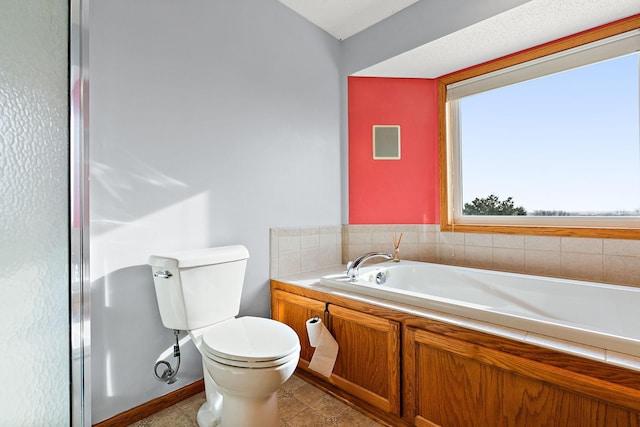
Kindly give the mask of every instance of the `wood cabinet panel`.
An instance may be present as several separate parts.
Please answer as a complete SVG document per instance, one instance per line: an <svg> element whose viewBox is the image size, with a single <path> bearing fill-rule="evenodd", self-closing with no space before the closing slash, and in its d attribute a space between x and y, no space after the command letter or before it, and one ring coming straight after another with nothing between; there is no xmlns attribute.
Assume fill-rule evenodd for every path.
<svg viewBox="0 0 640 427"><path fill-rule="evenodd" d="M385 412L396 415L400 415L400 329L399 322L360 312L276 289L272 289L272 318L287 324L295 330L301 342L301 351L299 368L316 374L308 368L315 349L310 346L306 329L306 321L313 316L323 317L327 327L340 346L332 375L324 380L333 385ZM329 316L325 319L324 310L328 307Z"/></svg>
<svg viewBox="0 0 640 427"><path fill-rule="evenodd" d="M590 380L556 368L530 362L512 355L508 355L470 343L407 327L407 349L413 345L414 358L406 358L407 379L414 391L414 421L416 425L439 425L444 427L503 426L549 426L578 427L627 426L639 427L640 412L633 408L625 408L583 393L583 389L594 395L596 385ZM579 386L580 382L590 383L592 387L565 387L571 376ZM611 392L605 389L602 396L608 396ZM598 385L607 388L603 383Z"/></svg>
<svg viewBox="0 0 640 427"><path fill-rule="evenodd" d="M313 354L314 350L310 345L306 328L306 321L310 318L317 316L322 319L325 308L325 303L313 299L291 294L278 290L273 290L271 300L272 318L288 325L295 331L299 338L301 347L300 358L301 363L306 367L310 361Z"/></svg>
<svg viewBox="0 0 640 427"><path fill-rule="evenodd" d="M419 345L417 349L417 359L418 363L416 376L425 387L418 385L418 391L419 395L417 405L418 413L425 418L439 425L448 426L493 426L498 427L496 414L500 413L500 398L502 394L502 373L498 370L470 359L458 356L429 346Z"/></svg>
<svg viewBox="0 0 640 427"><path fill-rule="evenodd" d="M329 306L331 332L340 346L333 374L329 381L342 386L349 392L379 408L396 415L400 415L400 335L398 322L384 319L334 305Z"/></svg>

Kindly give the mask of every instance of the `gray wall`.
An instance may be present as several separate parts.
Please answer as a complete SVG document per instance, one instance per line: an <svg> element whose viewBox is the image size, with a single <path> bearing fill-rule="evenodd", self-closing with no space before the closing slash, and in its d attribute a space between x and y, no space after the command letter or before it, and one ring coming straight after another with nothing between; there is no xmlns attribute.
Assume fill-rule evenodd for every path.
<svg viewBox="0 0 640 427"><path fill-rule="evenodd" d="M92 348L92 415L94 423L197 380L201 375L198 353L190 343L185 344L179 381L170 387L153 380L152 367L159 356L172 345L173 334L160 324L147 257L152 252L241 243L251 252L240 314L265 316L269 315L269 228L340 224L347 221L346 78L349 73L523 2L514 0L483 2L483 7L456 9L462 2L420 2L409 11L341 43L273 0L218 0L210 2L177 2L170 0L112 1L91 2L90 60Z"/></svg>
<svg viewBox="0 0 640 427"><path fill-rule="evenodd" d="M69 235L68 204L69 200L68 163L69 136L67 55L68 3L36 0L5 0L0 3L0 132L0 292L0 343L2 347L2 394L0 400L0 425L61 426L70 424L69 373L69 298L68 249Z"/></svg>
<svg viewBox="0 0 640 427"><path fill-rule="evenodd" d="M147 259L152 252L232 244L246 244L250 253L240 314L269 316L269 227L340 224L340 43L275 1L255 0L220 0L205 2L178 2L171 0L116 0L91 2L90 60L92 348L92 418L95 423L201 378L200 357L191 342L184 347L178 383L168 386L152 378L152 367L159 355L172 345L173 333L161 325Z"/></svg>

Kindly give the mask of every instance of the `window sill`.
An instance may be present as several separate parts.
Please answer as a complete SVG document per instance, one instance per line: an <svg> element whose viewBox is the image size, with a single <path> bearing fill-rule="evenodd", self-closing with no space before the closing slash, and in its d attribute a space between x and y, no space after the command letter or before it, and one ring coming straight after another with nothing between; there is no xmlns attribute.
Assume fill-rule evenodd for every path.
<svg viewBox="0 0 640 427"><path fill-rule="evenodd" d="M546 236L598 238L627 239L640 239L640 228L623 228L567 227L543 226L532 226L528 225L524 226L502 225L479 225L457 224L453 226L449 223L441 222L440 227L440 231L447 232L476 233L495 234L529 235Z"/></svg>

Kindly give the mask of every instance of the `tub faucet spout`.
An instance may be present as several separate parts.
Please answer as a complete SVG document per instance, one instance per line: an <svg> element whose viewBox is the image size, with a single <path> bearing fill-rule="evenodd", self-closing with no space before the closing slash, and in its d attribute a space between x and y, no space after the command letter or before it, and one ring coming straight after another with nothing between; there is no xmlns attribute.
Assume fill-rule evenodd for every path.
<svg viewBox="0 0 640 427"><path fill-rule="evenodd" d="M359 256L354 260L347 264L347 274L349 282L355 282L358 280L359 272L359 268L367 261L374 258L384 258L388 260L393 259L393 255L389 253L381 252L369 252Z"/></svg>

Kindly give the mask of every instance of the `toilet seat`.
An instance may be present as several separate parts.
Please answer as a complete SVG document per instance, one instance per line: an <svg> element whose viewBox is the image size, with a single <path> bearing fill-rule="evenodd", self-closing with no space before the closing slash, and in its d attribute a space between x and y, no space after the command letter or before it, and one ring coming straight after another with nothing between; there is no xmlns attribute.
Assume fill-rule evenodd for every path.
<svg viewBox="0 0 640 427"><path fill-rule="evenodd" d="M230 366L244 368L268 368L282 365L299 356L300 346L298 336L289 326L277 321L264 318L245 316L246 317L234 318L211 326L203 333L202 344L203 354L212 361Z"/></svg>

